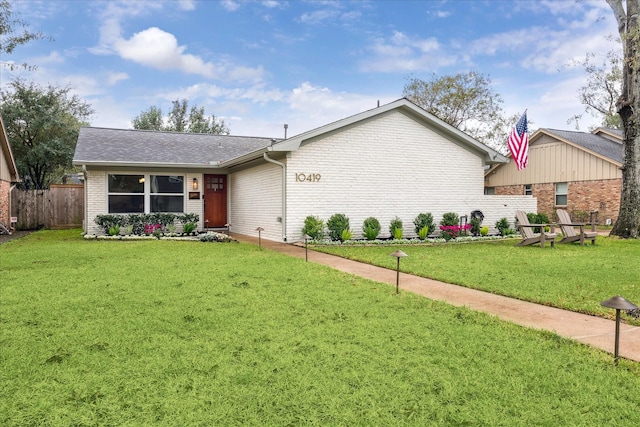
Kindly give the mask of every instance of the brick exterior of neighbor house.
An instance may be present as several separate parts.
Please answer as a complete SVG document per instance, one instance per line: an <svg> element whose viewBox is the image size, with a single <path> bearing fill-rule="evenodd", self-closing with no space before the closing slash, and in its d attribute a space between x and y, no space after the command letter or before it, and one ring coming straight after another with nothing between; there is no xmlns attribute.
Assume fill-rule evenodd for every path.
<svg viewBox="0 0 640 427"><path fill-rule="evenodd" d="M10 187L11 185L8 181L0 180L0 222L9 225L10 223Z"/></svg>
<svg viewBox="0 0 640 427"><path fill-rule="evenodd" d="M532 196L536 198L538 202L537 209L538 213L545 213L551 220L555 220L555 210L559 208L567 210L574 221L589 221L591 212L598 212L598 224L614 223L618 216L620 204L621 179L602 180L568 182L567 205L555 205L555 183L531 184ZM495 195L524 195L524 185L495 186Z"/></svg>
<svg viewBox="0 0 640 427"><path fill-rule="evenodd" d="M523 170L517 170L513 162L496 166L485 172L485 190L496 195L524 195L526 189L537 201L537 212L546 214L551 220L555 220L556 209L560 208L568 211L573 221L582 222L590 221L590 212L598 212L598 221L599 225L615 223L619 213L621 192L622 134L616 130L599 128L591 132L566 131L549 129L540 129L532 135L529 150L529 165ZM566 190L566 204L556 205L556 186Z"/></svg>

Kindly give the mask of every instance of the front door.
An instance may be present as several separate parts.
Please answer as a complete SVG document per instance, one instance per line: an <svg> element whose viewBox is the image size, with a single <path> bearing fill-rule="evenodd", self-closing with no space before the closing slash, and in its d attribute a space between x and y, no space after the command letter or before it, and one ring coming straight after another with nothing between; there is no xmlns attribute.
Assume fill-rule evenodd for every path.
<svg viewBox="0 0 640 427"><path fill-rule="evenodd" d="M205 228L213 228L224 227L227 222L227 175L204 175L204 224Z"/></svg>

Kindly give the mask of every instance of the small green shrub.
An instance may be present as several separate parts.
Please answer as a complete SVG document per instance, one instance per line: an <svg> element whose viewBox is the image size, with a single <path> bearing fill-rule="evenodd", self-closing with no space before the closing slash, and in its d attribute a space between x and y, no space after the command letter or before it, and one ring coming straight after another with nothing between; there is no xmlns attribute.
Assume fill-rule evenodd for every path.
<svg viewBox="0 0 640 427"><path fill-rule="evenodd" d="M133 226L131 225L126 225L124 231L125 235L132 235L133 233Z"/></svg>
<svg viewBox="0 0 640 427"><path fill-rule="evenodd" d="M480 219L475 217L471 217L470 222L472 235L477 236L480 234L481 221Z"/></svg>
<svg viewBox="0 0 640 427"><path fill-rule="evenodd" d="M488 226L482 226L480 229L480 233L483 237L488 235L489 230Z"/></svg>
<svg viewBox="0 0 640 427"><path fill-rule="evenodd" d="M432 231L436 229L436 225L434 221L431 213L427 212L428 213L421 213L417 215L413 222L415 227L414 228L415 232L419 235L421 230L425 227L428 227L428 230Z"/></svg>
<svg viewBox="0 0 640 427"><path fill-rule="evenodd" d="M391 220L389 227L389 233L394 239L397 233L396 230L399 229L402 236L403 224L403 223L400 218L396 216L395 218Z"/></svg>
<svg viewBox="0 0 640 427"><path fill-rule="evenodd" d="M363 225L363 233L364 237L368 240L373 240L377 238L380 232L381 228L379 221L373 217L369 217L364 220Z"/></svg>
<svg viewBox="0 0 640 427"><path fill-rule="evenodd" d="M418 230L418 237L420 240L424 240L428 237L429 231L429 227L425 225L425 226Z"/></svg>
<svg viewBox="0 0 640 427"><path fill-rule="evenodd" d="M197 227L197 225L196 224L192 222L188 222L183 225L183 233L188 235L195 231Z"/></svg>
<svg viewBox="0 0 640 427"><path fill-rule="evenodd" d="M346 229L342 231L341 236L341 241L344 242L352 239L352 232L348 229Z"/></svg>
<svg viewBox="0 0 640 427"><path fill-rule="evenodd" d="M333 214L329 219L326 224L328 231L329 236L332 240L337 241L341 240L342 236L342 232L350 228L349 224L349 220L347 216L343 214Z"/></svg>
<svg viewBox="0 0 640 427"><path fill-rule="evenodd" d="M458 226L460 220L458 214L453 212L448 212L442 215L444 216L440 222L440 225L445 226Z"/></svg>
<svg viewBox="0 0 640 427"><path fill-rule="evenodd" d="M194 213L184 213L186 214L178 215L176 219L182 224L184 225L188 223L197 223L199 220L199 215Z"/></svg>
<svg viewBox="0 0 640 427"><path fill-rule="evenodd" d="M549 224L550 222L548 216L544 213L536 213L530 212L526 214L530 224ZM534 227L533 230L534 233L540 233L540 227ZM544 228L548 231L547 227Z"/></svg>
<svg viewBox="0 0 640 427"><path fill-rule="evenodd" d="M502 236L503 236L509 235L505 231L510 229L510 227L509 222L507 218L503 217L496 222L495 225L496 228Z"/></svg>
<svg viewBox="0 0 640 427"><path fill-rule="evenodd" d="M113 225L113 226L109 228L109 230L108 234L111 236L116 236L120 234L120 226L118 225Z"/></svg>
<svg viewBox="0 0 640 427"><path fill-rule="evenodd" d="M393 232L393 238L397 240L402 239L403 237L403 229L401 228L395 228Z"/></svg>
<svg viewBox="0 0 640 427"><path fill-rule="evenodd" d="M94 222L100 226L103 230L105 234L109 235L111 228L116 226L120 227L120 226L124 225L125 218L121 215L106 214L104 215L100 215L96 216Z"/></svg>
<svg viewBox="0 0 640 427"><path fill-rule="evenodd" d="M324 236L324 221L318 217L310 215L305 218L304 225L302 229L303 235L308 235L311 239L316 240L321 240Z"/></svg>

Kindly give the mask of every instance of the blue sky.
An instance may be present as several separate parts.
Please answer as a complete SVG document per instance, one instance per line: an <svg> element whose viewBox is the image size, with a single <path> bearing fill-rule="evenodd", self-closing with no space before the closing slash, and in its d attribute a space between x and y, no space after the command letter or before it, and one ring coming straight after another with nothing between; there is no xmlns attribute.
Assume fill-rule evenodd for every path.
<svg viewBox="0 0 640 427"><path fill-rule="evenodd" d="M584 60L588 51L603 55L618 46L606 36L616 36L615 18L605 1L552 0L548 1L218 1L74 1L48 0L44 1L12 1L12 7L31 27L54 39L31 42L1 60L36 65L38 70L13 72L0 68L0 86L17 76L43 84L68 85L94 108L91 126L131 128L131 119L152 105L160 106L166 115L173 99L184 98L225 120L233 135L283 137L283 124L288 123L291 136L400 98L409 77L429 79L433 73L447 75L473 70L491 77L493 90L503 97L505 113L512 115L527 110L531 128L573 129L566 120L583 111L576 92L586 82L582 68L568 65L575 60ZM581 124L582 131L596 122L588 117Z"/></svg>

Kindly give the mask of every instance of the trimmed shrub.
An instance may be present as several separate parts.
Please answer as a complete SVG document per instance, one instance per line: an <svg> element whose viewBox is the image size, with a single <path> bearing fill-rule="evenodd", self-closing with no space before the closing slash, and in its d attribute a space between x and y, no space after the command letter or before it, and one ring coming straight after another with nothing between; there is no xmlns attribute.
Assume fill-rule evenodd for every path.
<svg viewBox="0 0 640 427"><path fill-rule="evenodd" d="M503 217L494 224L496 228L502 236L506 236L513 233L509 233L508 230L510 230L509 220L505 217Z"/></svg>
<svg viewBox="0 0 640 427"><path fill-rule="evenodd" d="M548 216L544 213L536 213L530 212L526 214L530 224L549 224L550 222ZM534 233L540 233L540 227L534 227L533 230Z"/></svg>
<svg viewBox="0 0 640 427"><path fill-rule="evenodd" d="M480 234L481 221L480 219L475 217L471 217L470 222L469 222L471 226L471 231L472 235L477 236Z"/></svg>
<svg viewBox="0 0 640 427"><path fill-rule="evenodd" d="M302 229L302 233L308 235L311 239L316 240L321 240L324 236L324 224L323 220L316 216L309 215L305 218L304 225Z"/></svg>
<svg viewBox="0 0 640 427"><path fill-rule="evenodd" d="M453 212L448 212L443 214L443 218L440 222L440 227L441 231L440 236L447 240L458 237L459 232L460 234L459 221L459 217L457 213Z"/></svg>
<svg viewBox="0 0 640 427"><path fill-rule="evenodd" d="M347 216L343 214L333 214L329 219L326 224L328 231L329 236L331 240L338 241L342 239L342 232L345 230L349 230L349 220Z"/></svg>
<svg viewBox="0 0 640 427"><path fill-rule="evenodd" d="M391 220L389 228L389 232L391 236L392 237L397 239L402 238L403 223L401 219L400 218L396 216L393 220ZM395 237L399 234L400 237ZM400 230L399 232L396 230Z"/></svg>
<svg viewBox="0 0 640 427"><path fill-rule="evenodd" d="M427 212L428 213L421 213L417 215L413 222L414 224L414 229L416 234L420 235L420 231L425 227L428 227L428 231L432 231L436 229L436 225L434 221L431 213Z"/></svg>
<svg viewBox="0 0 640 427"><path fill-rule="evenodd" d="M480 229L480 233L483 237L488 235L489 230L488 226L482 226Z"/></svg>
<svg viewBox="0 0 640 427"><path fill-rule="evenodd" d="M369 217L364 220L363 225L363 233L364 237L368 240L373 240L377 238L380 232L381 228L379 221L374 217Z"/></svg>

